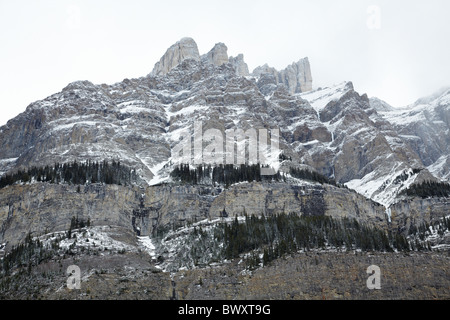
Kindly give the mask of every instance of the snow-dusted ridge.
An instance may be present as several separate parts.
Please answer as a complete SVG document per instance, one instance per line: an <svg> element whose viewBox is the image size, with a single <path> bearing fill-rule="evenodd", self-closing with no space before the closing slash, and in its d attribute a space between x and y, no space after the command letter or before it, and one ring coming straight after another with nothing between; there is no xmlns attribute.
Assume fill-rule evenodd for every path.
<svg viewBox="0 0 450 320"><path fill-rule="evenodd" d="M253 74L239 75L231 63L217 65L201 59L189 59L175 62L166 75L151 75L134 79L127 79L111 85L96 85L88 81L77 81L69 84L60 92L30 104L26 111L0 129L0 175L22 167L40 166L89 159L95 161L118 160L137 170L146 186L170 181L169 174L172 166L171 151L186 129L193 131L194 121L202 121L204 130L215 128L223 131L232 128L246 130L250 128L280 129L280 146L293 160L293 165L304 165L326 176L331 177L364 195L387 206L394 202L396 194L409 184L416 181L412 176L401 187L392 183L395 177L410 169L428 169L429 175L447 181L450 176L448 155L450 91L446 88L434 95L419 100L408 108L394 109L382 100L358 95L350 81L305 92L292 94L283 79L267 77L265 85L263 73L270 74L273 68L266 66ZM276 169L280 165L274 156L270 165Z"/></svg>
<svg viewBox="0 0 450 320"><path fill-rule="evenodd" d="M353 83L345 81L339 84L332 86L328 87L320 88L309 92L297 94L300 98L307 100L311 105L318 113L322 111L329 103L333 101L337 101L350 90L353 90Z"/></svg>

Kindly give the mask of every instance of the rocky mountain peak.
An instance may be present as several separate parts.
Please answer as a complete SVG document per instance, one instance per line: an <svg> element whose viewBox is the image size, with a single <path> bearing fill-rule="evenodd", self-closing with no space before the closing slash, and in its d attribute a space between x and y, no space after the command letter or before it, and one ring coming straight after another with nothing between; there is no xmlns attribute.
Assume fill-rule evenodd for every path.
<svg viewBox="0 0 450 320"><path fill-rule="evenodd" d="M309 60L307 56L297 62L290 64L285 70L281 71L280 77L286 81L291 94L303 92L307 92L312 90L312 81L311 70Z"/></svg>
<svg viewBox="0 0 450 320"><path fill-rule="evenodd" d="M267 64L265 64L254 69L252 73L253 76L259 77L264 74L269 74L274 76L276 80L276 84L284 84L287 88L290 94L302 93L312 91L312 80L311 69L309 60L306 56L305 58L293 63L287 67L283 70L279 71L272 67Z"/></svg>
<svg viewBox="0 0 450 320"><path fill-rule="evenodd" d="M164 76L187 59L192 59L206 65L211 65L218 67L229 63L235 70L236 75L241 76L248 76L249 72L247 64L245 63L243 54L239 54L235 57L228 57L228 48L223 42L216 43L214 47L206 54L200 55L198 49L196 42L192 38L186 37L172 45L155 65L153 70L149 75L156 76Z"/></svg>
<svg viewBox="0 0 450 320"><path fill-rule="evenodd" d="M180 40L170 47L162 57L159 62L156 63L151 74L154 75L163 75L167 74L170 70L186 59L190 59L199 60L200 56L198 48L196 42L192 38L186 37Z"/></svg>
<svg viewBox="0 0 450 320"><path fill-rule="evenodd" d="M230 57L229 59L229 63L235 68L236 72L237 75L242 76L248 76L249 74L249 70L247 65L244 61L244 58L243 54L239 54L235 57Z"/></svg>
<svg viewBox="0 0 450 320"><path fill-rule="evenodd" d="M200 119L211 128L224 129L234 127L248 129L249 123L258 128L281 128L280 146L292 159L293 163L306 165L320 173L350 187L383 204L390 204L401 186L388 182L408 169L427 168L440 178L448 177L448 126L450 122L450 96L445 89L440 96L422 101L431 103L419 105L410 110L395 110L381 100L358 94L350 81L313 90L310 64L308 57L298 60L280 71L266 64L255 69L250 78L243 54L229 58L225 43L218 42L207 54L201 55L193 38L183 38L168 49L149 76L136 79L125 79L120 83L96 85L88 81L73 81L61 91L43 100L32 103L27 110L0 129L0 174L33 166L89 159L94 161L119 160L136 170L150 186L169 179L171 148L178 143L180 131L184 128L192 128L195 120Z"/></svg>
<svg viewBox="0 0 450 320"><path fill-rule="evenodd" d="M212 64L216 66L220 66L225 63L228 63L228 56L227 52L228 48L225 44L220 42L220 43L215 44L215 46L206 54L202 56L202 59L206 60L207 62Z"/></svg>

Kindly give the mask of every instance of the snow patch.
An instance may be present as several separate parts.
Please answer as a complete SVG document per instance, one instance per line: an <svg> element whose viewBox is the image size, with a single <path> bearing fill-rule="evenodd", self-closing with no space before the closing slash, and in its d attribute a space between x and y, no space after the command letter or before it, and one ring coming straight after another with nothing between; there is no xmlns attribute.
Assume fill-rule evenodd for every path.
<svg viewBox="0 0 450 320"><path fill-rule="evenodd" d="M156 259L156 248L152 241L152 239L148 236L138 236L138 240L140 244L144 247L146 251L152 258L152 259Z"/></svg>
<svg viewBox="0 0 450 320"><path fill-rule="evenodd" d="M334 86L330 87L326 87L322 89L317 90L299 94L300 98L307 100L310 104L318 113L328 105L332 101L337 101L352 88L349 86L349 82L344 82Z"/></svg>
<svg viewBox="0 0 450 320"><path fill-rule="evenodd" d="M168 175L164 176L164 175L160 173L160 170L164 168L164 166L170 162L171 160L171 159L162 162L148 169L154 174L153 178L147 183L151 186L151 185L155 185L161 183L170 179L170 178Z"/></svg>

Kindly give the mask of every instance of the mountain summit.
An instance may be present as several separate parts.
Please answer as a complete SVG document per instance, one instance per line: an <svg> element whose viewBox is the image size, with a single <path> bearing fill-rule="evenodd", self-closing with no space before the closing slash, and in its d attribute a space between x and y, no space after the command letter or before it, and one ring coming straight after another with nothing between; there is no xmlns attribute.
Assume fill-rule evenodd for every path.
<svg viewBox="0 0 450 320"><path fill-rule="evenodd" d="M191 38L185 37L171 46L161 58L159 62L156 63L151 74L154 75L164 75L183 61L189 59L199 60L200 56L196 42Z"/></svg>
<svg viewBox="0 0 450 320"><path fill-rule="evenodd" d="M203 121L205 129L212 128L224 131L230 128L249 129L251 123L253 128L278 128L280 132L280 149L292 159L290 165L303 165L342 184L346 184L366 196L387 206L395 202L396 195L414 181L418 182L427 179L448 179L448 150L449 114L448 91L442 91L438 96L416 104L411 111L395 110L379 100L358 94L350 82L313 90L309 58L303 58L280 71L266 65L258 67L250 74L242 54L229 58L225 43L218 42L208 53L201 55L193 38L183 38L168 49L148 76L135 79L127 79L112 85L96 85L88 81L79 81L69 84L60 92L29 105L26 111L10 121L0 129L0 172L4 173L33 166L51 165L76 160L102 161L115 159L138 170L143 180L153 184L169 179L172 148L178 143L182 130L193 128L195 121ZM394 184L395 178L417 168L406 183Z"/></svg>
<svg viewBox="0 0 450 320"><path fill-rule="evenodd" d="M241 76L248 76L249 74L248 67L243 58L243 54L240 54L236 57L228 57L227 46L223 43L218 43L207 53L201 56L200 56L196 42L191 38L185 37L171 46L161 58L159 62L156 63L151 73L151 75L161 76L166 74L175 67L185 60L190 59L197 61L201 60L204 62L217 66L221 66L222 64L229 63L235 68L237 74Z"/></svg>
<svg viewBox="0 0 450 320"><path fill-rule="evenodd" d="M292 94L310 91L312 90L312 80L310 63L308 58L306 57L288 66L283 70L279 71L270 67L266 64L257 68L250 74L247 64L245 63L243 54L233 57L229 57L227 52L229 48L223 43L219 42L206 54L200 55L196 42L191 37L185 37L172 45L155 65L150 75L161 76L165 75L170 71L184 61L190 59L197 61L201 60L206 63L216 66L220 66L228 63L233 66L237 75L242 76L252 76L259 77L266 74L274 77L274 84L283 84L287 87L288 91Z"/></svg>

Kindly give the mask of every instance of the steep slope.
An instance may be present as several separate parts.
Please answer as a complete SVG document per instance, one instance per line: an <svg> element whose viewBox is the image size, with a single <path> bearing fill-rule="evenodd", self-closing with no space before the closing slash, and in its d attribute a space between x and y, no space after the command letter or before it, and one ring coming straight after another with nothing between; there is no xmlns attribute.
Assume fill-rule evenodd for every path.
<svg viewBox="0 0 450 320"><path fill-rule="evenodd" d="M272 130L280 130L279 149L287 158L280 164L276 155L271 155L270 164L289 175L289 166L305 166L335 180L388 207L394 202L398 193L412 183L434 178L430 171L442 178L448 177L448 118L448 91L418 103L409 110L394 110L385 103L356 93L351 82L344 82L335 86L310 90L312 78L308 58L303 59L280 72L267 66L257 68L251 75L247 75L242 55L228 58L226 45L218 43L206 54L201 56L193 39L184 38L170 47L149 75L135 79L126 79L119 83L95 85L88 81L79 81L70 84L60 92L29 105L26 111L10 121L0 129L0 172L5 173L32 166L52 165L56 162L117 160L136 169L146 184L154 185L171 179L169 174L175 163L171 153L186 134L193 134L196 123L202 125L202 134L211 129L225 139L227 130L267 129L270 136ZM203 141L202 148L208 147L208 143Z"/></svg>
<svg viewBox="0 0 450 320"><path fill-rule="evenodd" d="M394 202L396 197L399 192L417 179L418 175L431 176L425 171L417 172L414 168L423 168L421 161L415 152L401 139L392 125L381 117L366 95L360 95L355 91L351 82L345 82L332 87L322 88L308 93L300 94L301 98L308 100L317 113L321 123L331 134L331 138L327 141L314 140L302 145L309 150L307 155L311 156L313 166L324 174L335 178L337 182L342 183L364 195L381 203L387 207Z"/></svg>
<svg viewBox="0 0 450 320"><path fill-rule="evenodd" d="M284 84L288 90L289 94L301 93L307 92L312 90L312 80L311 69L309 59L306 57L295 62L288 66L284 69L280 71L268 66L267 64L258 67L253 70L252 75L256 77L260 77L267 74L273 76L276 84Z"/></svg>
<svg viewBox="0 0 450 320"><path fill-rule="evenodd" d="M260 92L255 79L240 76L245 70L246 66L241 55L227 62L226 45L218 44L206 55L201 58L197 53L195 42L189 38L184 38L170 48L148 76L136 79L127 79L112 85L95 85L88 81L79 81L70 84L61 91L45 99L30 104L25 112L10 121L0 129L0 169L2 173L32 166L41 166L77 160L83 161L87 159L98 161L115 159L137 169L145 180L152 184L162 181L155 174L170 161L171 149L178 141L181 130L192 129L195 120L202 120L205 129L212 128L223 130L232 127L246 130L251 127L255 129L277 127L270 122L272 116L281 119L287 118L285 107L281 108L277 102L291 100L285 92L275 95L269 104ZM290 110L298 115L304 111L296 107L304 102L291 103Z"/></svg>
<svg viewBox="0 0 450 320"><path fill-rule="evenodd" d="M94 85L88 81L72 82L60 92L40 101L31 104L26 111L8 122L0 131L1 158L16 158L9 166L22 167L52 165L56 162L63 163L72 159L83 161L89 159L96 161L116 159L140 170L145 179L150 179L153 175L148 168L154 160L167 155L170 151L161 136L166 125L164 110L160 102L146 92L148 88L143 89L137 81L124 80L123 82L112 86L102 85Z"/></svg>
<svg viewBox="0 0 450 320"><path fill-rule="evenodd" d="M415 103L404 108L397 109L380 112L384 119L390 122L403 140L417 153L423 164L437 177L445 181L449 181L450 173L449 159L450 151L450 88L440 90L431 96L420 99Z"/></svg>
<svg viewBox="0 0 450 320"><path fill-rule="evenodd" d="M263 65L250 74L242 56L228 57L226 44L218 43L207 53L201 56L193 38L183 38L168 49L149 75L108 85L81 81L71 83L59 92L29 105L25 111L0 128L0 179L21 169L47 166L77 162L113 160L125 165L113 173L129 173L129 180L92 179L92 171L100 175L100 169L89 162L90 174L74 165L67 170L78 179L31 178L25 172L17 173L18 180L0 181L0 298L110 298L114 291L117 298L261 298L323 298L324 294L347 298L371 297L374 291L366 290L367 262L385 264L387 289L374 296L391 298L400 296L449 298L445 268L449 261L440 254L418 252L403 254L396 252L414 250L449 251L448 215L450 204L448 198L405 199L397 195L412 184L426 180L449 179L449 90L423 99L408 109L394 109L382 100L358 94L350 81L313 90L309 60L305 58L281 71ZM214 162L204 156L197 164L196 152L213 150L218 164L228 157L229 131L234 132L233 147L248 146L244 154L248 163L255 162L249 147L257 144L259 161L263 155L280 175L260 180L244 177L231 183L210 179L200 180L196 174ZM63 271L75 261L83 270L83 293L66 289L67 276ZM190 145L182 150L190 180L182 180L171 174L180 157L173 151L188 140ZM309 177L323 175L321 182L295 177L299 169L311 170ZM270 150L261 148L264 135L259 129L268 129ZM237 132L260 139L256 142L240 140ZM399 290L397 285L400 278L414 279ZM335 288L329 286L344 274L350 275ZM130 178L133 167L139 176ZM411 276L405 276L405 264L409 271ZM271 140L279 132L279 141ZM425 274L418 265L428 268Z"/></svg>

